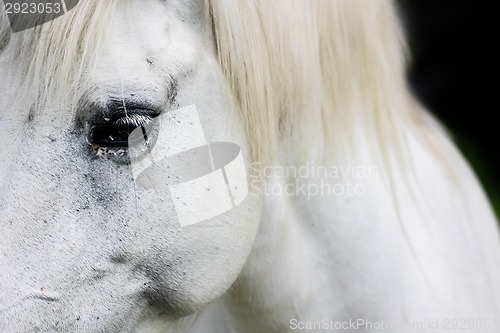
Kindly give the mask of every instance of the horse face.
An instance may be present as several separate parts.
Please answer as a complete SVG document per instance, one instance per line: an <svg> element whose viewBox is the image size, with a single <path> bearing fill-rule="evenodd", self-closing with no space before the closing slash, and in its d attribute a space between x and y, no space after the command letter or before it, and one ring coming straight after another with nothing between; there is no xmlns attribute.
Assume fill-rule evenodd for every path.
<svg viewBox="0 0 500 333"><path fill-rule="evenodd" d="M3 108L0 112L1 175L0 182L0 332L15 328L27 332L33 329L83 331L129 331L123 326L162 314L169 318L175 318L195 311L224 293L236 278L250 251L258 222L259 199L251 195L235 208L201 223L185 227L180 226L171 194L168 190L149 189L136 185L129 162L117 156L126 149L121 141L115 148L108 140L103 150L102 143L117 133L111 128L103 129L102 124L114 116L119 121L128 111L136 120L153 118L188 105L195 105L207 141L231 142L240 146L244 156L248 156L246 139L214 50L212 32L205 16L206 7L198 1L150 1L120 1L110 20L104 43L91 66L84 67L78 106L73 109L71 122L49 100L39 113L30 112L31 105L15 100L10 81L0 82L1 105L16 105L15 109ZM1 77L13 77L5 54L10 51L8 45L0 56ZM156 181L167 181L172 175L165 171ZM179 158L187 167L191 162L188 156ZM166 126L159 131L176 131ZM172 147L180 143L173 140Z"/></svg>

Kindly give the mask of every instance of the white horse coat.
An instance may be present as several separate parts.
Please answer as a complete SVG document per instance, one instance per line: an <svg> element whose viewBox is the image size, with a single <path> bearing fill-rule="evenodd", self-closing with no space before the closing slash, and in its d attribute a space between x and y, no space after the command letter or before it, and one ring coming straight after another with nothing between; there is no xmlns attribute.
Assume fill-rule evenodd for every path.
<svg viewBox="0 0 500 333"><path fill-rule="evenodd" d="M500 242L495 217L474 175L438 124L413 101L405 86L403 47L392 4L385 0L276 1L160 0L85 1L57 20L13 35L2 7L0 17L0 332L256 332L329 331L355 320L358 331L374 331L382 324L387 332L436 332L453 330L453 319L470 325L469 332L493 332L500 317ZM213 219L183 229L178 223L172 197L136 186L129 166L107 150L96 150L95 129L108 114L130 110L138 114L163 114L190 104L197 107L208 141L237 143L245 156L251 193L241 205ZM369 177L338 176L328 180L340 186L347 179L356 178L356 195L318 191L325 176L268 172L307 165L340 169L373 168L378 171Z"/></svg>

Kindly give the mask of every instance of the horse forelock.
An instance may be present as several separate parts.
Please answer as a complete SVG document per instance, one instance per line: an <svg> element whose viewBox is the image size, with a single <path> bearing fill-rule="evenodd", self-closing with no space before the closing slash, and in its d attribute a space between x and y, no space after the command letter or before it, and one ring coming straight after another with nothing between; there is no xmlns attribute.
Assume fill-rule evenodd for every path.
<svg viewBox="0 0 500 333"><path fill-rule="evenodd" d="M3 8L0 11L2 18L0 29L0 60L9 63L9 67L16 66L13 72L11 92L16 96L15 100L26 102L29 100L36 112L42 110L49 101L51 105L68 106L74 104L83 75L84 65L93 65L93 57L100 47L112 12L118 0L102 1L89 0L80 2L75 9L52 21L28 30L16 33L12 32Z"/></svg>

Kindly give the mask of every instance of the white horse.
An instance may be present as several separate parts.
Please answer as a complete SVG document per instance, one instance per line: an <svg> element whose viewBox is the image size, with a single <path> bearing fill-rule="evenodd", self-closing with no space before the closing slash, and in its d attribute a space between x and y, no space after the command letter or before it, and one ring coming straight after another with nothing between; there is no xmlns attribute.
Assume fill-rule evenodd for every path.
<svg viewBox="0 0 500 333"><path fill-rule="evenodd" d="M404 76L404 49L398 21L390 0L171 0L84 0L64 16L31 30L12 34L4 8L0 14L0 332L253 332L334 331L437 332L442 331L495 332L500 318L500 242L495 217L474 175L438 124L413 99L406 88ZM171 196L136 186L128 163L114 155L127 150L124 140L133 125L144 124L159 115L191 104L197 107L207 140L238 143L246 159L250 194L242 204L215 218L183 228L179 225ZM125 123L125 134L116 127Z"/></svg>

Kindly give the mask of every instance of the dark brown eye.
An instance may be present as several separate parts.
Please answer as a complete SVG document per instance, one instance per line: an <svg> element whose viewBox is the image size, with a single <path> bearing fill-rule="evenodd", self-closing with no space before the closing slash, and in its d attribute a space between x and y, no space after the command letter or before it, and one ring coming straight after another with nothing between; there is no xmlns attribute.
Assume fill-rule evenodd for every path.
<svg viewBox="0 0 500 333"><path fill-rule="evenodd" d="M127 115L119 117L104 119L104 123L95 124L91 130L89 141L94 145L101 147L116 147L125 148L135 141L145 142L149 141L147 128L151 125L152 119L150 116L138 113L132 113ZM142 128L143 136L142 138L132 138L131 133L138 128Z"/></svg>

